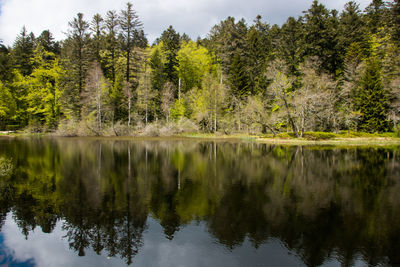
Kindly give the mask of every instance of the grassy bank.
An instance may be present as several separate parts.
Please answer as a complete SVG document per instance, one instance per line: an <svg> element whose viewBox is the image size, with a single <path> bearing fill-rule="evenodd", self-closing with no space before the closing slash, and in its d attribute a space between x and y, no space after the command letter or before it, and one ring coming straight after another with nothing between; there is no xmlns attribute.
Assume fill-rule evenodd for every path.
<svg viewBox="0 0 400 267"><path fill-rule="evenodd" d="M312 144L321 145L400 145L400 137L395 133L376 133L350 132L344 131L339 133L319 132L308 132L303 134L303 137L296 138L293 133L283 133L279 134L274 137L272 134L262 135L257 135L235 134L230 135L216 134L203 134L199 133L183 134L180 136L186 137L206 139L236 139L244 141L252 141L262 143L282 144L303 145L314 145Z"/></svg>
<svg viewBox="0 0 400 267"><path fill-rule="evenodd" d="M251 135L244 133L228 134L216 133L218 134L208 133L201 133L197 132L176 134L161 136L148 136L144 135L136 136L92 136L92 138L117 139L130 140L167 140L191 139L202 140L226 140L264 143L277 144L300 145L384 145L400 145L400 138L397 133L376 133L350 132L344 131L339 133L321 132L310 132L304 133L302 137L296 138L293 133L280 133L274 137L272 134L258 135ZM63 137L62 135L30 133L24 132L0 132L0 137L42 137L46 136L59 137ZM91 136L75 136L75 138L82 138L89 137Z"/></svg>

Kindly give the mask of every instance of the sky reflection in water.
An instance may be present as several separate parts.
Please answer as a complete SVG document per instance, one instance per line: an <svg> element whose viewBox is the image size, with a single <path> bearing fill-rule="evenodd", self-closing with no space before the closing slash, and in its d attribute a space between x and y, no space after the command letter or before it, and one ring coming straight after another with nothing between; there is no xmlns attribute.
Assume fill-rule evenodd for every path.
<svg viewBox="0 0 400 267"><path fill-rule="evenodd" d="M0 140L0 224L0 266L125 266L129 264L136 266L339 266L392 265L399 264L400 230L400 201L398 197L400 190L400 165L399 148L362 148L296 147L274 146L248 143L168 141L136 142L88 139Z"/></svg>

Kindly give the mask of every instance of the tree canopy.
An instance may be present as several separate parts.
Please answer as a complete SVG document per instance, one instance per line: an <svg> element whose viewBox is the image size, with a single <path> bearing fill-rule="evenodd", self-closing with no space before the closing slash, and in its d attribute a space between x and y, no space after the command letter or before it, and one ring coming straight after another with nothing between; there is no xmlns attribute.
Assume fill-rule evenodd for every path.
<svg viewBox="0 0 400 267"><path fill-rule="evenodd" d="M400 110L398 104L400 100L399 78L400 72L399 1L388 2L374 0L362 11L354 0L345 4L342 11L330 10L318 1L314 0L309 8L297 17L290 17L281 25L270 25L259 15L250 23L230 16L211 28L207 36L194 41L186 34L177 32L172 25L163 31L153 44L149 44L140 19L132 3L128 2L123 10L96 14L89 20L80 12L69 23L69 29L64 40L55 41L50 30L45 30L37 37L24 26L11 48L0 43L0 129L19 129L28 128L37 131L56 131L77 134L76 129L85 127L84 134L133 134L137 132L152 134L156 128L159 134L163 131L220 131L225 133L246 131L250 133L293 131L299 137L306 131L323 131L360 130L368 132L390 131L399 127ZM88 94L98 94L101 98L88 98Z"/></svg>

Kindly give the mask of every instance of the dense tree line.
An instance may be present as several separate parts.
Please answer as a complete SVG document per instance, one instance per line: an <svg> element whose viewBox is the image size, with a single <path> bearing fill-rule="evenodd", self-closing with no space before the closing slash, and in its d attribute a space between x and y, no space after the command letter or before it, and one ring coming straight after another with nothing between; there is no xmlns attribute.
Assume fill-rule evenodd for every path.
<svg viewBox="0 0 400 267"><path fill-rule="evenodd" d="M58 131L64 134L106 134L119 135L139 132L150 134L183 130L214 132L246 131L251 133L292 131L298 137L306 131L326 131L357 130L371 132L391 131L399 126L400 112L400 1L385 2L381 0L373 0L363 12L355 1L348 2L341 12L330 10L315 0L302 16L289 18L282 26L266 24L259 15L252 24L229 17L213 27L207 37L193 41L185 34L178 34L171 25L153 44L149 45L140 20L131 3L119 12L109 11L103 16L97 13L90 21L80 13L70 22L66 38L58 43L47 29L38 37L23 28L11 48L0 45L0 129L26 129L36 131Z"/></svg>

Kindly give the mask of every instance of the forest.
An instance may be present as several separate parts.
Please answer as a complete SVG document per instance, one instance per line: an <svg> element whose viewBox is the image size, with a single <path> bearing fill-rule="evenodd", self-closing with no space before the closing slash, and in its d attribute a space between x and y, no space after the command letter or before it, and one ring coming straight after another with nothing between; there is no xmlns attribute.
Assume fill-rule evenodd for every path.
<svg viewBox="0 0 400 267"><path fill-rule="evenodd" d="M183 132L270 134L289 132L297 138L310 131L329 132L356 131L373 133L399 131L400 105L400 1L373 0L363 11L355 1L348 2L341 11L330 10L316 0L301 16L288 18L282 25L270 25L259 15L250 23L229 17L212 27L206 37L193 40L185 33L178 33L171 25L150 45L142 23L132 3L128 2L122 11L113 10L87 18L81 12L72 18L64 40L56 41L49 30L45 30L37 37L24 26L11 47L0 43L0 130L54 133L67 136L86 135L152 135L171 135Z"/></svg>

